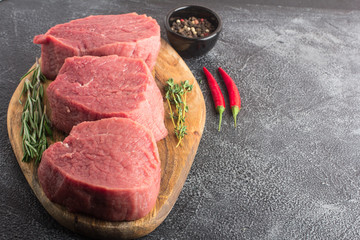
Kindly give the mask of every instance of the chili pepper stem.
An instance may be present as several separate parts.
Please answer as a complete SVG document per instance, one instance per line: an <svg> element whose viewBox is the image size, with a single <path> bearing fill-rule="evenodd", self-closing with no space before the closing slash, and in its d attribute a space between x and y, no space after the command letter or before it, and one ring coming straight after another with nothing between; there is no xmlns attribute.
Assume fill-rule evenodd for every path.
<svg viewBox="0 0 360 240"><path fill-rule="evenodd" d="M225 108L223 106L219 106L218 105L217 110L220 116L219 117L219 122L218 131L222 130L221 129L222 116L224 111L225 111Z"/></svg>
<svg viewBox="0 0 360 240"><path fill-rule="evenodd" d="M232 112L234 120L234 127L236 127L236 118L238 114L240 109L239 108L238 106L234 106L230 109L232 109Z"/></svg>

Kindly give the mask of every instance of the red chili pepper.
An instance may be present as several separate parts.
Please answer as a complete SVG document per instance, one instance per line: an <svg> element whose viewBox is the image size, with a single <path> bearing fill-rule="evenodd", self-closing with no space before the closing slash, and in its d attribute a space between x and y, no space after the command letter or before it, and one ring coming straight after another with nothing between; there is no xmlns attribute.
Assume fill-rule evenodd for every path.
<svg viewBox="0 0 360 240"><path fill-rule="evenodd" d="M234 120L234 124L236 128L236 117L241 107L241 100L240 95L238 89L233 80L220 66L218 69L224 81L228 91L230 101L230 105L232 112Z"/></svg>
<svg viewBox="0 0 360 240"><path fill-rule="evenodd" d="M184 22L184 19L180 19L181 22Z"/></svg>
<svg viewBox="0 0 360 240"><path fill-rule="evenodd" d="M212 74L204 67L203 66L203 70L207 78L208 82L211 92L215 106L215 107L217 111L220 115L219 121L219 125L218 129L220 132L221 126L223 112L225 111L225 103L223 95L220 88Z"/></svg>

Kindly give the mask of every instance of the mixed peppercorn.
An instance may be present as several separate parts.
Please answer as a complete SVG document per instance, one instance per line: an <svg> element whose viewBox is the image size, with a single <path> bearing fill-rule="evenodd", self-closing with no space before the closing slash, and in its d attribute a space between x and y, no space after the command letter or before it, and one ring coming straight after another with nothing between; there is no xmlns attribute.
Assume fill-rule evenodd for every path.
<svg viewBox="0 0 360 240"><path fill-rule="evenodd" d="M215 30L213 25L206 19L202 18L190 17L187 19L176 19L172 24L171 28L173 31L186 37L192 38L196 38L205 37L212 33Z"/></svg>

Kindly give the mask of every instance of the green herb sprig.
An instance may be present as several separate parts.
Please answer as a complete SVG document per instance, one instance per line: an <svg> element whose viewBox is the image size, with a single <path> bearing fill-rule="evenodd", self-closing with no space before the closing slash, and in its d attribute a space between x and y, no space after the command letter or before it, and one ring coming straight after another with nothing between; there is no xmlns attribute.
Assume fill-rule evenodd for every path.
<svg viewBox="0 0 360 240"><path fill-rule="evenodd" d="M178 140L176 147L180 145L182 140L187 133L187 128L185 122L186 112L188 112L188 106L186 100L187 93L193 89L193 85L190 84L188 80L184 81L179 84L174 83L173 79L171 77L167 82L165 89L166 92L165 97L168 103L170 112L169 113L171 119L174 127L175 134ZM174 112L172 109L172 105L176 106L175 107Z"/></svg>
<svg viewBox="0 0 360 240"><path fill-rule="evenodd" d="M39 164L43 153L49 145L46 136L52 136L51 125L49 120L46 115L46 106L43 104L44 90L42 83L46 81L46 77L42 74L38 60L36 58L36 65L23 76L21 77L20 81L24 79L24 85L19 99L19 103L22 104L21 97L25 97L25 102L21 118L22 125L20 133L23 141L22 145L24 154L22 161L29 162L34 158L36 164ZM30 73L34 73L29 77Z"/></svg>

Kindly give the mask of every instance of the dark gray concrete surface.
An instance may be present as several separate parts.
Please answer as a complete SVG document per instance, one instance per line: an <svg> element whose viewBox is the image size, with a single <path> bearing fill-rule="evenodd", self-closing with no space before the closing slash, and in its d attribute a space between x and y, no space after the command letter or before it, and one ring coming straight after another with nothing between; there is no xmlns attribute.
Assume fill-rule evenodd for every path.
<svg viewBox="0 0 360 240"><path fill-rule="evenodd" d="M235 1L198 1L219 13L223 20L224 27L221 38L213 50L202 58L185 60L198 81L203 92L207 108L207 117L204 132L193 166L177 202L167 218L156 230L143 239L360 239L360 83L360 1ZM27 183L17 163L9 142L6 127L6 118L8 103L22 75L26 72L40 53L40 48L32 43L34 35L44 33L53 25L92 14L114 14L132 12L145 13L157 19L163 30L163 17L169 9L181 5L181 1L106 1L102 0L80 1L14 1L0 1L0 121L0 239L82 239L82 237L67 230L54 221L37 200ZM240 90L243 106L238 117L238 127L234 129L230 110L225 113L221 132L217 131L218 117L215 112L209 89L201 71L202 66L206 66L213 74L220 65L234 78ZM220 81L220 86L228 98L225 85Z"/></svg>

